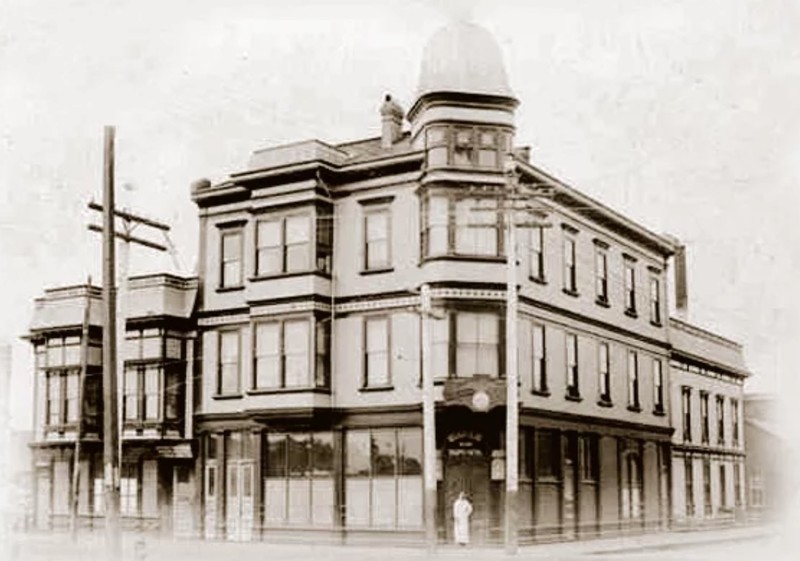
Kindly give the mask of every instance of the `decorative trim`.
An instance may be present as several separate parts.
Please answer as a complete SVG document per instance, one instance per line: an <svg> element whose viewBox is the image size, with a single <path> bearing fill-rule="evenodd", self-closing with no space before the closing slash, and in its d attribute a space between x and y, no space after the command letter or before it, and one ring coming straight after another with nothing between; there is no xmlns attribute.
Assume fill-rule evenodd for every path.
<svg viewBox="0 0 800 561"><path fill-rule="evenodd" d="M622 254L623 259L627 261L632 262L634 263L638 261L637 257L633 256L628 253L624 252Z"/></svg>
<svg viewBox="0 0 800 561"><path fill-rule="evenodd" d="M579 297L580 293L576 290L572 290L567 288L563 288L562 291L563 293L572 297Z"/></svg>
<svg viewBox="0 0 800 561"><path fill-rule="evenodd" d="M674 433L674 428L669 426L650 425L639 422L628 421L618 419L606 418L561 411L554 411L536 408L522 407L520 413L521 422L523 420L523 416L529 418L525 420L533 421L538 418L550 419L566 423L599 425L611 428L626 429L649 433L655 436L660 436L662 440L666 440Z"/></svg>
<svg viewBox="0 0 800 561"><path fill-rule="evenodd" d="M655 274L661 274L661 272L662 272L660 268L650 265L648 265L647 268L648 271Z"/></svg>
<svg viewBox="0 0 800 561"><path fill-rule="evenodd" d="M235 394L216 394L211 396L213 400L227 400L240 399L245 396L241 393Z"/></svg>
<svg viewBox="0 0 800 561"><path fill-rule="evenodd" d="M363 386L359 388L359 392L374 392L391 391L395 390L393 385L385 385L383 386Z"/></svg>
<svg viewBox="0 0 800 561"><path fill-rule="evenodd" d="M361 206L385 205L391 204L394 201L395 197L394 195L387 195L383 196L356 200Z"/></svg>
<svg viewBox="0 0 800 561"><path fill-rule="evenodd" d="M258 282L303 276L315 275L330 279L332 274L313 269L309 270L288 272L284 272L266 275L255 275L248 278L249 282Z"/></svg>
<svg viewBox="0 0 800 561"><path fill-rule="evenodd" d="M284 387L282 388L278 387L276 388L254 388L246 390L246 395L269 395L280 394L303 393L314 393L326 395L330 395L331 391L330 388L316 387Z"/></svg>
<svg viewBox="0 0 800 561"><path fill-rule="evenodd" d="M601 407L609 408L613 407L613 402L607 399L601 398L597 401L597 405Z"/></svg>
<svg viewBox="0 0 800 561"><path fill-rule="evenodd" d="M218 286L215 290L215 292L219 293L234 292L244 290L244 284L233 286Z"/></svg>
<svg viewBox="0 0 800 561"><path fill-rule="evenodd" d="M243 227L247 224L248 220L244 218L237 218L215 223L214 226L219 229L231 229L236 228Z"/></svg>
<svg viewBox="0 0 800 561"><path fill-rule="evenodd" d="M561 225L562 230L566 231L570 234L575 235L579 233L579 229L569 224L562 222Z"/></svg>
<svg viewBox="0 0 800 561"><path fill-rule="evenodd" d="M390 273L394 272L394 267L381 267L383 268L368 269L364 269L359 272L360 275L364 276Z"/></svg>
<svg viewBox="0 0 800 561"><path fill-rule="evenodd" d="M610 304L607 298L601 298L599 297L595 299L595 304L605 308L610 308Z"/></svg>
<svg viewBox="0 0 800 561"><path fill-rule="evenodd" d="M232 310L230 314L226 311L219 312L219 315L202 317L198 318L198 327L206 327L223 326L238 324L244 324L250 321L250 316L246 311L242 312L239 310Z"/></svg>
<svg viewBox="0 0 800 561"><path fill-rule="evenodd" d="M605 241L598 238L594 238L593 241L594 245L598 246L598 247L603 249L608 250L610 247L609 243Z"/></svg>

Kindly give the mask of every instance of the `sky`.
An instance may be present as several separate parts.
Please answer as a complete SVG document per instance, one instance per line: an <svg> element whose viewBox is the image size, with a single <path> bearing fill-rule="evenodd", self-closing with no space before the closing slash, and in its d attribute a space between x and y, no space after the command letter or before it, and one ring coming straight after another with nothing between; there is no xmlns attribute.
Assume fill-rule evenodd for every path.
<svg viewBox="0 0 800 561"><path fill-rule="evenodd" d="M432 33L455 18L467 18L491 30L503 53L511 86L518 99L516 144L532 146L531 162L658 233L672 233L688 246L690 322L741 342L752 377L745 390L797 395L800 385L793 378L793 365L800 362L800 301L791 290L800 275L800 234L795 213L800 201L800 106L796 100L800 86L799 3L774 0L650 0L427 1L419 0L351 1L85 1L0 0L0 310L0 339L13 343L13 390L29 396L32 358L22 336L28 329L35 299L47 288L101 279L101 240L86 225L99 219L85 205L101 198L103 125L116 126L118 205L170 224L176 258L135 247L129 267L134 274L167 270L191 275L197 259L197 210L190 200L190 183L202 177L217 181L244 167L252 150L314 137L332 143L380 135L379 107L387 91L408 110L414 100L422 50ZM31 399L14 399L12 425L30 427Z"/></svg>

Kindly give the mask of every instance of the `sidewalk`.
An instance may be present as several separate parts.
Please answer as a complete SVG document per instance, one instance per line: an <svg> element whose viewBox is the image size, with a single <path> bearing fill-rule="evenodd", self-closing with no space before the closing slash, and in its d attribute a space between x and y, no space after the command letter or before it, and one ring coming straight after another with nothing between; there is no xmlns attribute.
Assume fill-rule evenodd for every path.
<svg viewBox="0 0 800 561"><path fill-rule="evenodd" d="M427 550L418 546L344 545L309 543L280 543L252 542L246 543L191 540L170 540L124 534L122 543L123 557L120 561L183 561L243 559L269 559L269 561L294 560L332 561L356 559L363 561L421 560L428 558ZM769 526L740 526L705 530L670 531L640 535L522 546L517 554L517 559L551 559L655 551L663 549L689 547L723 542L750 541L774 535L775 529ZM82 536L74 543L68 534L25 534L15 536L6 543L0 558L10 561L37 560L70 561L74 559L105 559L103 536L102 532ZM443 559L466 558L477 561L494 559L505 556L503 548L466 548L448 545L438 547L435 557Z"/></svg>

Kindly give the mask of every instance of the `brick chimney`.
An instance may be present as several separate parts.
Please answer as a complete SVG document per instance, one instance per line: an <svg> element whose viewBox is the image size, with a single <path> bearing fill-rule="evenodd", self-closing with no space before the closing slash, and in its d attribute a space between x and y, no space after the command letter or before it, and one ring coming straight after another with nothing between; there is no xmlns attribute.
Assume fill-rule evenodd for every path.
<svg viewBox="0 0 800 561"><path fill-rule="evenodd" d="M675 298L676 314L679 319L686 320L688 315L688 294L686 256L686 246L682 244L677 247L674 257L675 273Z"/></svg>
<svg viewBox="0 0 800 561"><path fill-rule="evenodd" d="M386 94L384 102L381 107L380 111L382 120L382 125L381 146L384 148L389 148L402 137L402 125L404 116L404 112L400 105L393 100L390 94Z"/></svg>

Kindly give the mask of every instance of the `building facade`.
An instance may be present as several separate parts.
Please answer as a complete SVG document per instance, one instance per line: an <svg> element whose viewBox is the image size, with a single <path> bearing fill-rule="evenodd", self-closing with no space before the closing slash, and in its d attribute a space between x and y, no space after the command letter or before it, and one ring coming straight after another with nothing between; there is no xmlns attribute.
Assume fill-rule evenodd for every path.
<svg viewBox="0 0 800 561"><path fill-rule="evenodd" d="M127 296L124 300L126 315L124 344L120 351L123 368L118 384L120 395L120 510L125 528L162 531L182 535L196 532L192 435L193 328L191 327L196 281L169 275L152 275L129 278ZM40 529L64 529L70 527L73 501L77 501L77 523L79 527L103 526L103 490L102 309L101 290L94 286L83 285L46 290L44 297L37 299L29 335L35 354L34 438L32 443L34 467L34 527Z"/></svg>
<svg viewBox="0 0 800 561"><path fill-rule="evenodd" d="M306 534L353 541L369 539L420 541L424 536L422 361L428 361L434 378L436 451L436 525L441 541L452 541L452 502L464 491L473 503L472 534L475 543L500 543L505 525L507 332L516 329L519 397L519 491L513 511L521 542L664 529L684 508L676 475L679 455L701 454L673 435L681 398L674 392L681 359L719 366L733 379L744 370L715 355L721 339L668 318L667 270L677 246L534 166L527 148L514 145L516 99L509 87L498 46L484 29L461 22L439 31L425 49L417 96L407 113L388 95L380 109L382 136L334 145L315 140L256 150L247 166L217 184L201 179L191 187L200 218L198 278L193 280L161 275L131 280L131 294L149 294L127 314L128 351L122 387L122 496L137 525L243 542ZM80 320L55 311L88 294L97 310L100 293L85 287L48 292L38 307L30 338L36 346L41 425L37 434L37 520L52 526L62 522L60 501L67 493L76 429L72 401L55 410L48 403L51 374L64 365L44 362L51 344L79 345ZM538 192L515 216L518 314L508 326L508 201L519 186ZM86 454L100 454L97 402L83 416ZM731 399L742 388L724 376L685 383ZM725 457L726 490L743 452L732 444L707 450L710 457ZM99 316L92 315L88 380L99 373ZM88 459L79 491L85 513L93 513L92 460ZM423 286L430 291L433 306L430 341L422 340ZM69 380L59 394L74 396Z"/></svg>

